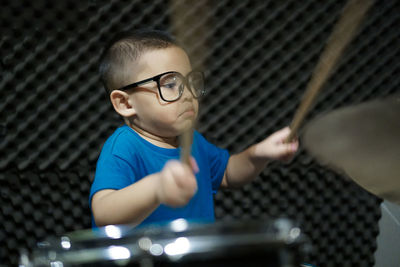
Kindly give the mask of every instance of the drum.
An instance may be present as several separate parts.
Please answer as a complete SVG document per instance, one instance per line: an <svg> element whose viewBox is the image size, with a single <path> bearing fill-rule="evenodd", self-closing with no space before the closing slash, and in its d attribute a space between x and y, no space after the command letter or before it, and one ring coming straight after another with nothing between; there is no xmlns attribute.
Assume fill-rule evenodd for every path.
<svg viewBox="0 0 400 267"><path fill-rule="evenodd" d="M41 243L30 253L21 253L20 266L30 267L43 266L59 267L76 266L135 266L142 267L165 266L188 266L192 267L203 266L209 267L234 266L248 267L255 266L301 266L304 256L310 252L310 245L306 236L288 219L277 219L269 222L253 221L220 222L212 223L193 223L181 218L164 225L154 225L133 229L128 226L109 225L95 230L85 230L73 232L58 238L51 238Z"/></svg>

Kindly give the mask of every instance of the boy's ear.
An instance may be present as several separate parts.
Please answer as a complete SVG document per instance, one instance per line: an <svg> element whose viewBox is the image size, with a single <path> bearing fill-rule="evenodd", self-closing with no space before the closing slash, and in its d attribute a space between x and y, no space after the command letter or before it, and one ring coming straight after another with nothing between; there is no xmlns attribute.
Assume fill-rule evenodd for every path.
<svg viewBox="0 0 400 267"><path fill-rule="evenodd" d="M114 108L117 113L124 117L130 117L136 114L136 112L134 108L131 104L129 96L126 92L119 90L113 90L110 95L110 99Z"/></svg>

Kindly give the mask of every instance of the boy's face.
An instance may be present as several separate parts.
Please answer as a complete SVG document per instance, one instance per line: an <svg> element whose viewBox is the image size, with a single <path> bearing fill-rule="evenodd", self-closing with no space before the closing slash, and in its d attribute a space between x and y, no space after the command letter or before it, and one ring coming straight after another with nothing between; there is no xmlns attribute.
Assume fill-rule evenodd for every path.
<svg viewBox="0 0 400 267"><path fill-rule="evenodd" d="M174 102L164 102L159 95L156 82L152 82L133 89L129 96L129 100L135 111L135 115L133 118L133 123L148 133L161 137L175 137L181 134L188 127L194 123L198 113L198 101L194 98L189 89L185 87L181 98ZM139 59L136 65L132 64L132 72L130 83L140 81L168 71L175 71L180 73L185 76L192 70L189 59L185 51L178 47L173 46L163 49L151 50L143 53Z"/></svg>

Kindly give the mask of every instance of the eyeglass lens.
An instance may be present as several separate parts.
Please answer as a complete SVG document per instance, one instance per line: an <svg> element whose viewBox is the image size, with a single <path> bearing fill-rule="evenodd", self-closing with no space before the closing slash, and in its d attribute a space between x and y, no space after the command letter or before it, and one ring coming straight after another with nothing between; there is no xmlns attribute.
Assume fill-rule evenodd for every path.
<svg viewBox="0 0 400 267"><path fill-rule="evenodd" d="M184 87L185 79L181 74L177 73L168 73L162 76L161 76L159 81L160 89L163 98L168 101L172 101L178 99L181 95L183 91ZM203 75L199 72L191 72L187 78L190 89L195 97L199 97L203 94L204 90L204 82Z"/></svg>

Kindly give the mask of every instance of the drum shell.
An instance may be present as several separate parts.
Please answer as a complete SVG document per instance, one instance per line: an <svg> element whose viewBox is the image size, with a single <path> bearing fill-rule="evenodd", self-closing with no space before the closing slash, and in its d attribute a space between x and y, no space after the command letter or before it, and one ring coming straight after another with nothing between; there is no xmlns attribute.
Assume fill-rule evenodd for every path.
<svg viewBox="0 0 400 267"><path fill-rule="evenodd" d="M286 219L281 219L268 222L252 221L247 221L208 223L193 223L183 219L179 219L165 225L153 225L135 229L128 226L118 226L112 225L101 228L95 231L89 230L79 231L67 234L59 238L51 238L41 243L35 248L30 256L29 264L21 264L26 267L41 266L61 267L68 266L136 266L140 267L161 266L212 266L299 266L311 248L307 238L298 227L293 226L292 222Z"/></svg>

